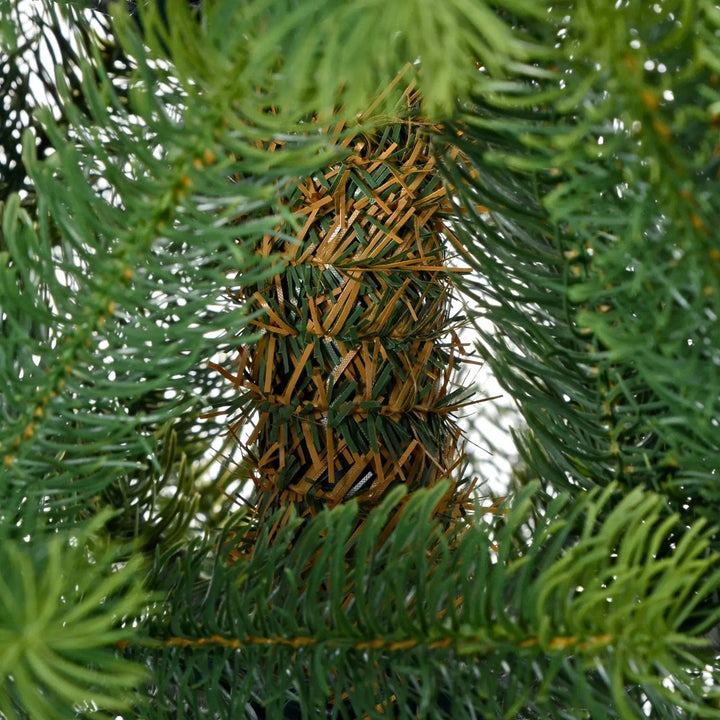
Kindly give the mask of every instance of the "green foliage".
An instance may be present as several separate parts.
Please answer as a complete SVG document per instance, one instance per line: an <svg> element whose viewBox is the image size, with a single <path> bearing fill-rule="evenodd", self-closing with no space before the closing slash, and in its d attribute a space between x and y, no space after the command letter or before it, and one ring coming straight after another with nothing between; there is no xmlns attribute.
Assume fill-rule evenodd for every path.
<svg viewBox="0 0 720 720"><path fill-rule="evenodd" d="M327 120L365 118L371 103L383 111L395 112L397 100L406 86L415 81L422 93L423 112L433 115L452 113L457 98L479 83L479 77L503 78L512 65L544 51L484 0L450 0L437 4L414 0L365 0L351 3L320 0L311 3L294 0L252 0L240 3L229 0L214 0L202 5L203 33L197 33L197 21L183 0L169 0L165 14L172 21L165 25L156 4L138 7L150 46L160 54L169 53L180 76L197 81L209 89L209 100L232 97L242 110L241 116L263 124L270 119L258 113L272 106L279 113L283 126L314 113ZM514 17L543 17L543 3L512 2L504 3Z"/></svg>
<svg viewBox="0 0 720 720"><path fill-rule="evenodd" d="M82 7L58 3L38 3L1 0L0 8L0 95L2 102L0 113L0 188L3 200L11 192L21 190L25 207L34 208L33 188L22 160L22 136L25 129L31 129L37 153L41 158L53 147L35 111L49 105L58 123L63 126L68 122L53 70L60 66L76 103L85 104L80 82L82 74L80 66L92 45L103 70L118 81L128 75L130 62L117 43L106 15L94 13L92 25L83 21ZM67 31L68 23L74 28L71 34Z"/></svg>
<svg viewBox="0 0 720 720"><path fill-rule="evenodd" d="M31 492L37 479L43 477L41 492L97 493L113 481L161 467L154 457L154 432L168 419L197 417L212 386L204 361L230 343L245 321L246 309L214 305L240 273L247 283L270 273L274 262L257 257L237 238L275 228L274 212L293 177L316 152L319 143L313 139L281 154L287 165L274 173L249 139L224 126L209 107L190 98L163 70L154 71L138 56L138 71L126 98L116 93L112 81L89 58L81 62L86 113L74 104L60 76L59 89L71 127L64 132L46 112L43 119L56 150L46 162L38 162L28 139L24 161L38 195L37 222L21 208L18 196L10 196L3 217L3 239L8 248L2 267L3 345L0 385L6 426L1 440L6 469L3 484L22 481ZM265 216L242 222L261 208Z"/></svg>
<svg viewBox="0 0 720 720"><path fill-rule="evenodd" d="M136 577L142 561L138 555L117 567L120 554L98 535L107 514L98 516L73 532L41 533L21 540L5 539L0 547L0 565L3 569L0 579L0 714L10 719L25 717L40 720L78 716L114 717L116 712L129 709L133 703L131 690L147 675L139 666L117 656L115 644L132 639L137 616L146 608L149 597Z"/></svg>
<svg viewBox="0 0 720 720"><path fill-rule="evenodd" d="M714 235L718 215L717 132L720 15L711 0L534 2L251 2L207 1L199 13L180 2L140 4L136 18L115 4L111 21L82 3L39 2L35 26L20 23L20 5L0 0L2 80L0 204L0 714L9 718L138 717L315 717L381 717L444 717L555 718L718 717L717 649L702 637L718 623L718 517L720 255ZM434 149L459 206L451 223L461 260L478 270L466 289L495 328L478 327L479 349L521 411L528 430L517 433L521 486L505 503L451 527L432 516L444 487L403 498L397 491L358 528L354 503L305 521L291 517L272 543L271 520L259 526L229 511L238 498L236 458L220 423L203 417L210 407L241 408L209 361L219 362L253 339L250 307L231 299L282 270L280 259L255 253L265 235L292 242L297 221L288 209L301 180L345 157L326 131L343 119L353 134L398 120L396 100L412 79L422 92L425 111L444 121ZM58 61L55 76L39 72L40 47L46 38ZM46 101L28 91L31 72L40 78ZM222 442L228 457L222 467L207 458ZM17 137L26 127L21 165Z"/></svg>
<svg viewBox="0 0 720 720"><path fill-rule="evenodd" d="M597 10L603 3L587 3L557 22L559 41L551 61L555 68L544 79L520 84L502 96L478 97L457 126L463 136L451 140L469 157L469 168L447 163L447 172L471 214L457 230L481 274L479 302L500 333L483 333L484 352L501 381L520 404L532 434L523 441L525 461L544 475L553 468L567 475L561 486L605 484L612 478L665 491L676 509L684 508L689 522L698 512L716 519L717 470L720 465L720 325L720 257L712 227L719 213L715 118L718 91L715 73L720 46L709 30L717 26L717 14L711 3L698 3L697 20L690 21L690 3L647 4L630 2L607 16Z"/></svg>
<svg viewBox="0 0 720 720"><path fill-rule="evenodd" d="M691 528L673 553L657 556L678 518L664 518L665 498L637 490L610 505L617 488L591 493L571 505L567 495L546 504L542 517L531 520L529 513L541 501L536 491L524 491L493 526L476 520L448 535L432 512L447 488L441 487L412 495L392 533L382 542L385 521L404 493L400 487L372 515L359 533L354 531L358 507L353 503L322 513L304 526L292 520L271 545L263 533L250 556L232 552L245 546L237 535L226 537L209 559L197 550L156 568L162 586L173 598L183 598L184 614L168 608L151 623L149 637L133 644L133 654L153 666L158 703L151 717L256 717L262 707L267 717L282 717L283 708L296 703L304 717L325 706L333 717L383 717L382 705L396 717L549 717L560 709L568 717L637 717L646 694L659 712L674 705L716 716L717 690L705 688L699 672L704 664L691 650L704 645L682 632L683 619L717 585L717 556L706 553L710 537L702 522ZM613 696L616 711L606 710L606 694ZM607 518L598 526L595 518L608 508ZM191 678L204 679L201 688Z"/></svg>
<svg viewBox="0 0 720 720"><path fill-rule="evenodd" d="M464 318L451 314L455 286L452 272L447 270L444 213L451 207L429 150L428 131L421 119L341 139L349 154L301 182L288 202L302 223L289 240L290 230L261 238L259 253L283 257L285 263L271 279L244 283L237 299L258 311L239 338L249 338L241 352L221 369L237 392L229 422L233 428L254 425L247 461L257 489L251 500L260 516L292 501L302 515L355 497L364 509L375 507L388 489L401 482L410 488L431 487L463 460L452 414L473 392L452 385L450 370L461 364L456 333Z"/></svg>

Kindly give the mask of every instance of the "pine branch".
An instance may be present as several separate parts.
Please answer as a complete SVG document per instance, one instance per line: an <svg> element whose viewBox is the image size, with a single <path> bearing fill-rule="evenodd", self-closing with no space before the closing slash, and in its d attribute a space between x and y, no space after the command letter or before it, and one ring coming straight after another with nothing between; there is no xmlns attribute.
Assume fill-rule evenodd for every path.
<svg viewBox="0 0 720 720"><path fill-rule="evenodd" d="M459 432L452 416L472 392L452 385L462 358L456 331L462 318L450 312L454 294L453 276L464 271L446 263L444 212L451 207L428 149L426 123L419 118L360 135L333 133L348 155L300 181L288 201L302 226L262 237L257 250L265 256L281 255L285 261L276 274L260 283L242 282L236 299L258 310L238 339L245 344L226 366L212 365L232 384L235 395L216 403L219 412L229 405L228 430L242 448L255 488L251 501L260 519L291 503L302 515L355 498L367 512L397 483L412 489L431 486L454 473L463 458ZM469 491L466 487L448 494L449 515L461 513ZM417 96L409 90L407 103ZM242 430L250 439L239 439Z"/></svg>
<svg viewBox="0 0 720 720"><path fill-rule="evenodd" d="M0 95L3 99L3 111L0 132L0 145L2 152L0 166L0 202L4 202L10 193L21 191L24 205L34 215L35 194L22 159L22 135L27 130L31 130L39 157L43 157L53 147L36 115L37 110L49 105L58 124L64 126L67 122L54 71L59 70L69 85L75 104L84 105L81 83L82 72L80 65L94 47L104 72L113 79L117 91L122 95L121 86L131 72L132 63L117 43L107 15L96 11L93 2L18 3L11 0L0 2L0 60L3 70L0 86Z"/></svg>
<svg viewBox="0 0 720 720"><path fill-rule="evenodd" d="M132 655L152 664L159 684L157 718L171 713L206 712L214 718L243 713L243 708L259 703L268 717L280 717L287 702L297 702L304 714L326 706L339 717L381 717L381 706L401 717L457 717L472 712L484 717L524 717L597 716L610 693L614 707L608 716L628 718L641 714L642 697L652 697L658 708L682 707L703 717L717 717L711 697L690 668L702 668L704 661L692 653L703 644L681 633L683 618L717 586L716 557L705 553L711 536L701 523L693 527L674 553L665 557L655 556L676 520L663 517L664 497L633 491L608 512L601 526L595 521L613 499L614 487L600 495L595 491L569 507L569 497L556 498L533 521L531 538L525 535L530 510L540 499L527 490L494 528L474 521L449 538L432 514L443 492L442 488L413 494L391 534L381 541L386 519L403 494L398 491L370 516L360 532L354 532L357 507L352 503L321 514L306 525L291 522L274 543L259 539L251 556L233 554L238 538L227 536L212 561L188 554L174 566L155 569L171 600L148 637L128 647ZM200 694L191 678L213 677Z"/></svg>
<svg viewBox="0 0 720 720"><path fill-rule="evenodd" d="M0 712L7 718L27 717L36 720L75 717L115 717L117 712L127 710L134 704L131 691L147 677L147 672L138 665L117 656L116 643L133 638L137 618L145 609L150 598L136 578L142 563L138 556L118 568L115 563L122 557L119 549L109 546L100 532L108 514L102 514L70 533L40 532L23 540L4 540L0 549L0 565L3 569L0 579Z"/></svg>
<svg viewBox="0 0 720 720"><path fill-rule="evenodd" d="M237 3L227 0L203 4L202 21L210 43L198 42L195 20L185 0L137 6L148 43L156 53L171 56L179 72L199 80L204 85L231 87L247 118L259 120L258 108L274 108L285 127L298 120L317 113L325 120L355 120L358 112L367 118L369 106L381 114L394 112L405 87L416 82L422 94L423 115L451 114L458 96L463 97L485 75L501 80L511 64L528 60L543 49L504 18L493 5L482 1L451 0L440 5L412 0L370 0L349 5L326 0L310 3L280 0ZM533 19L544 16L542 4L504 3L516 16ZM227 33L227 27L242 28L243 32ZM166 26L162 16L173 18Z"/></svg>
<svg viewBox="0 0 720 720"><path fill-rule="evenodd" d="M718 25L711 3L699 3L697 20L690 20L675 8L656 13L651 7L632 3L598 23L591 22L601 4L586 2L558 23L561 40L544 72L468 107L444 167L463 201L456 231L483 278L474 290L482 307L499 332L480 331L484 352L501 382L520 405L531 432L521 445L523 460L543 477L553 477L563 487L602 485L617 477L629 488L639 484L668 493L670 508L687 513L688 524L700 513L718 519L710 507L720 460L720 376L716 359L720 289L716 246L710 227L718 212L712 118L718 95L714 73L720 46L708 30ZM455 162L458 148L467 159L467 167ZM703 41L694 44L694 27Z"/></svg>
<svg viewBox="0 0 720 720"><path fill-rule="evenodd" d="M88 496L119 480L153 467L153 435L161 425L183 413L197 413L206 401L202 396L218 386L199 365L233 343L233 334L247 322L246 308L215 305L239 273L246 282L257 281L274 267L274 259L255 256L249 238L259 231L272 232L282 211L281 200L296 172L326 158L318 155L319 141L300 137L273 161L277 169L269 172L265 155L254 146L255 138L223 126L221 116L198 99L194 103L166 70L151 69L140 53L129 106L97 62L82 60L84 96L82 107L74 104L67 86L58 86L71 129L63 131L46 112L43 121L56 151L45 163L36 160L31 143L26 141L25 163L39 194L37 225L12 195L3 214L4 262L2 284L4 350L0 381L6 426L1 440L5 482L23 483L29 492L54 492ZM162 81L167 89L159 97L153 88ZM124 43L133 44L128 29Z"/></svg>

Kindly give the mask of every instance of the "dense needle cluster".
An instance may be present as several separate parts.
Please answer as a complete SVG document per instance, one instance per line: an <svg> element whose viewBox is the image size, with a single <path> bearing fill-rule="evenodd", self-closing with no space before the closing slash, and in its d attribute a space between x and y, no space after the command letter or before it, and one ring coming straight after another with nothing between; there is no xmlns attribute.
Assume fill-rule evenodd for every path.
<svg viewBox="0 0 720 720"><path fill-rule="evenodd" d="M244 332L246 336L262 333L259 342L243 346L230 373L248 402L236 428L255 410L258 419L246 444L261 513L293 502L304 515L355 497L368 509L377 504L390 488L401 483L412 489L432 486L449 475L462 459L460 431L450 415L462 402L463 391L453 391L452 380L462 350L450 312L456 269L447 264L448 233L442 217L451 209L422 124L412 120L361 135L337 132L346 157L301 181L290 203L299 220L297 228L263 236L257 251L265 257L283 256L283 268L265 283L246 286L236 298L260 312Z"/></svg>

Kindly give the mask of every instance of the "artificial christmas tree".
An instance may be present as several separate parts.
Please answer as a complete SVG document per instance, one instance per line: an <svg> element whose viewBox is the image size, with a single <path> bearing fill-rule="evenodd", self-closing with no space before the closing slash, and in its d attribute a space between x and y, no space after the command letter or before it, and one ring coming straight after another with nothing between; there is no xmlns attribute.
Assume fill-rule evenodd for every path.
<svg viewBox="0 0 720 720"><path fill-rule="evenodd" d="M0 493L0 713L6 717L340 717L657 718L718 717L717 653L705 636L718 622L717 479L719 450L717 202L718 15L713 2L472 3L207 1L199 9L180 2L124 8L75 3L24 4L4 1L0 20L9 99L4 101L4 160L0 257ZM520 457L505 500L476 495L472 513L455 457L458 434L448 411L467 399L449 391L458 351L449 287L473 297L479 312L477 346L525 419L515 436ZM23 114L40 38L65 38L46 112ZM250 511L239 507L242 481L256 479ZM15 128L36 127L24 140L20 167Z"/></svg>

